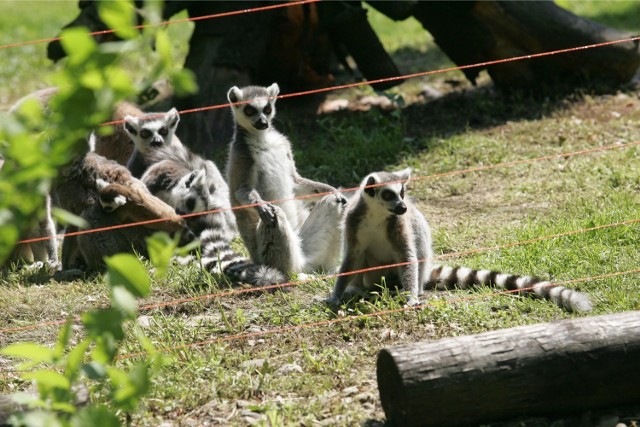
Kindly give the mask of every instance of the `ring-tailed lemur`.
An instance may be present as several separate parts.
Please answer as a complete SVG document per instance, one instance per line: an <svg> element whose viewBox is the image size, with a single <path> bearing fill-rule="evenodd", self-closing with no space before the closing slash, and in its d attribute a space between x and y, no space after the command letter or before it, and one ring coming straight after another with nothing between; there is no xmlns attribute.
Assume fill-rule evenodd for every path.
<svg viewBox="0 0 640 427"><path fill-rule="evenodd" d="M424 216L405 194L405 183L410 179L410 168L396 173L377 172L369 175L362 181L358 194L350 201L346 218L344 258L339 273L344 273L395 264L402 265L384 269L378 269L351 275L338 276L332 295L327 301L334 304L347 295L361 292L377 283L384 276L387 284L399 285L408 294L408 304L415 305L425 286L433 288L447 288L455 286L462 288L480 285L492 286L509 290L520 290L524 293L547 299L570 311L591 311L591 304L587 295L531 276L521 276L463 267L432 265L433 254L430 228Z"/></svg>
<svg viewBox="0 0 640 427"><path fill-rule="evenodd" d="M141 116L132 116L128 115L124 117L124 128L127 133L134 144L134 148L127 163L127 167L135 177L141 177L147 168L152 163L148 159L149 153L158 148L165 146L180 146L182 145L175 133L179 120L179 115L176 109L174 108L165 113L148 113Z"/></svg>
<svg viewBox="0 0 640 427"><path fill-rule="evenodd" d="M286 277L279 271L265 265L255 264L232 249L231 243L237 234L235 219L230 207L228 186L214 163L193 153L183 146L165 146L152 151L149 155L152 164L141 178L151 192L172 206L181 214L188 214L215 211L211 213L186 217L187 224L193 233L198 236L201 243L201 261L204 268L211 272L224 274L237 282L246 283L256 286L264 286L286 282Z"/></svg>
<svg viewBox="0 0 640 427"><path fill-rule="evenodd" d="M85 219L91 229L108 227L129 223L160 219L164 220L143 225L64 237L62 248L62 270L86 267L87 271L99 271L105 268L103 257L122 252L146 254L146 238L155 230L174 232L180 231L188 235L184 220L178 217L174 209L158 198L152 195L141 181L133 177L126 167L92 152L88 152L63 169L60 180L52 189L60 207ZM68 227L67 233L78 230L74 227Z"/></svg>
<svg viewBox="0 0 640 427"><path fill-rule="evenodd" d="M346 200L337 190L329 185L304 178L297 172L289 140L271 125L275 115L275 101L280 89L276 83L268 87L248 86L243 88L233 87L228 91L228 100L234 104L231 109L235 120L234 136L231 142L227 166L227 181L229 185L232 206L250 205L251 208L234 210L240 234L252 258L256 262L272 266L286 273L308 272L317 269L334 270L341 245L341 226ZM294 200L294 197L313 195L320 193L329 193L310 210L307 200ZM276 205L266 201L278 201Z"/></svg>

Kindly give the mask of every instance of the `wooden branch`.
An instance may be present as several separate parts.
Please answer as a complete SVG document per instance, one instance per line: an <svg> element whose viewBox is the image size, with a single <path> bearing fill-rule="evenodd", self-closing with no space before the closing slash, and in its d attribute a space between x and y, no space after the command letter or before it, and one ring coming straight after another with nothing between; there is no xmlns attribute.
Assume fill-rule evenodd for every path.
<svg viewBox="0 0 640 427"><path fill-rule="evenodd" d="M551 322L427 342L404 345L379 351L377 363L377 375L382 405L390 425L409 426L456 426L503 420L526 415L555 415L640 402L640 310L624 313Z"/></svg>

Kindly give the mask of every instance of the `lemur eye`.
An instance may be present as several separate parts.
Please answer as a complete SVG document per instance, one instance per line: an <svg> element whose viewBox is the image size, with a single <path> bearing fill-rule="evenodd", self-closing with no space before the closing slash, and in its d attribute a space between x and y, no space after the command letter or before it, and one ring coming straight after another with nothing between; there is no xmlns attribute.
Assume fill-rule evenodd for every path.
<svg viewBox="0 0 640 427"><path fill-rule="evenodd" d="M162 136L167 136L168 132L168 128L164 126L163 127L159 129L158 133Z"/></svg>
<svg viewBox="0 0 640 427"><path fill-rule="evenodd" d="M395 194L393 191L385 189L381 192L381 196L384 201L390 201L395 199Z"/></svg>
<svg viewBox="0 0 640 427"><path fill-rule="evenodd" d="M253 107L249 105L248 105L244 107L244 113L248 116L252 116L256 114L257 112L257 110Z"/></svg>
<svg viewBox="0 0 640 427"><path fill-rule="evenodd" d="M401 199L404 199L405 195L405 190L404 185L401 189L400 196Z"/></svg>
<svg viewBox="0 0 640 427"><path fill-rule="evenodd" d="M272 110L272 108L270 104L268 104L264 107L263 112L266 114L271 114Z"/></svg>
<svg viewBox="0 0 640 427"><path fill-rule="evenodd" d="M152 132L147 129L142 129L144 130L140 131L140 136L145 139L146 139L152 136Z"/></svg>

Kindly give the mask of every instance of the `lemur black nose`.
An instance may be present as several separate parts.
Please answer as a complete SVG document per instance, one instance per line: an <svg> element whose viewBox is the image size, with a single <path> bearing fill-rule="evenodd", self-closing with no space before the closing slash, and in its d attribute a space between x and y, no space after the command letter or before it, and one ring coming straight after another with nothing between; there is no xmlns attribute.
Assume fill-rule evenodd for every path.
<svg viewBox="0 0 640 427"><path fill-rule="evenodd" d="M402 215L403 214L407 211L407 207L406 204L401 202L395 206L393 212L398 215Z"/></svg>
<svg viewBox="0 0 640 427"><path fill-rule="evenodd" d="M150 144L153 147L158 148L156 147L161 147L163 145L163 141L160 139L153 139Z"/></svg>
<svg viewBox="0 0 640 427"><path fill-rule="evenodd" d="M268 128L268 124L266 120L264 118L260 118L254 123L254 127L259 130L264 130Z"/></svg>

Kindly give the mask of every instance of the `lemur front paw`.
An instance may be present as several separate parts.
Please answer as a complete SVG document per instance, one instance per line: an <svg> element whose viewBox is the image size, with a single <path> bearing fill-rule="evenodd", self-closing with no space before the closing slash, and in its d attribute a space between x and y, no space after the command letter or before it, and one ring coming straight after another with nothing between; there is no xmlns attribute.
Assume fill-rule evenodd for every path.
<svg viewBox="0 0 640 427"><path fill-rule="evenodd" d="M276 207L270 203L265 203L267 204L257 206L256 208L261 219L264 223L268 225L272 225L276 223L277 219Z"/></svg>

